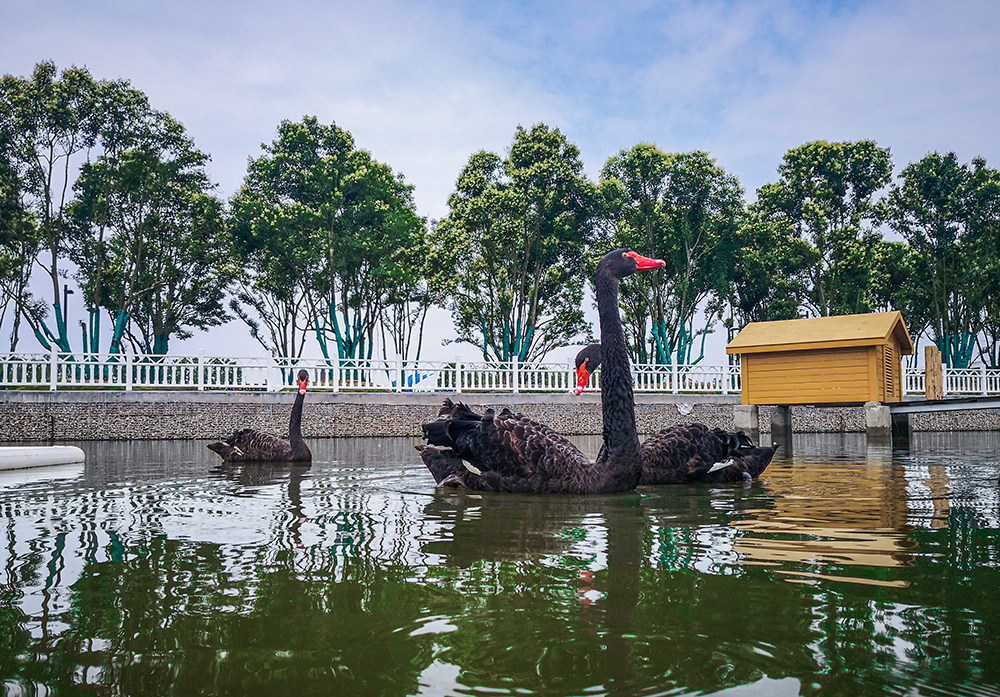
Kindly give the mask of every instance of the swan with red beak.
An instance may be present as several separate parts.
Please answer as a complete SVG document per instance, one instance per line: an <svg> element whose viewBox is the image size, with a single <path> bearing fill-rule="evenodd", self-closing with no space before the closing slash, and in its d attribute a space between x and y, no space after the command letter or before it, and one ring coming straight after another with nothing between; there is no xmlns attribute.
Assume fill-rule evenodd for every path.
<svg viewBox="0 0 1000 697"><path fill-rule="evenodd" d="M602 363L601 344L591 344L586 347L577 354L575 361L577 380L577 385L573 390L576 395L580 395L584 391L591 376Z"/></svg>
<svg viewBox="0 0 1000 697"><path fill-rule="evenodd" d="M664 261L646 258L624 248L607 253L596 265L594 283L600 326L603 366L601 405L603 424L603 446L596 461L591 461L573 443L550 428L524 415L505 409L497 413L490 409L480 415L465 405L446 398L438 419L421 425L427 445L415 446L438 486L518 493L601 493L632 490L638 483L642 473L642 460L635 420L634 398L625 337L618 309L619 284L637 271L660 268Z"/></svg>
<svg viewBox="0 0 1000 697"><path fill-rule="evenodd" d="M586 347L577 355L575 360L577 379L577 386L573 389L574 394L579 395L583 392L591 376L602 363L601 344L593 344ZM664 260L646 257L634 252L624 252L622 257L632 257L636 262L638 271L655 269L665 266Z"/></svg>

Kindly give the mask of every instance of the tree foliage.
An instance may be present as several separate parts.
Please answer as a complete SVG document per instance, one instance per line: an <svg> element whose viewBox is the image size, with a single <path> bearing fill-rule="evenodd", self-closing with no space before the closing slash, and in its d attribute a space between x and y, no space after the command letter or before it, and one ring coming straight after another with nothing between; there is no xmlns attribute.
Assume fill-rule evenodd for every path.
<svg viewBox="0 0 1000 697"><path fill-rule="evenodd" d="M9 351L15 351L19 340L20 319L26 307L36 314L41 312L38 301L32 298L28 286L36 255L41 247L41 235L23 199L23 188L16 166L11 157L9 137L4 135L7 129L0 127L0 327L4 326L9 316L11 329Z"/></svg>
<svg viewBox="0 0 1000 697"><path fill-rule="evenodd" d="M4 76L0 83L0 326L10 330L10 350L16 348L24 321L44 348L70 351L62 285L72 275L91 319L83 329L85 350L97 352L102 315L113 320L112 352L125 336L144 353L165 354L171 339L224 322L223 294L230 280L240 271L230 308L267 350L298 357L312 335L329 358L370 358L378 347L385 356L420 357L424 322L433 304L451 309L456 340L473 343L487 360L530 361L589 335L580 305L593 257L621 245L667 261L666 268L622 287L621 302L627 336L636 361L686 364L700 359L706 337L729 307L727 326L796 317L900 309L915 339L926 333L941 347L949 366L968 366L976 359L1000 367L1000 175L980 158L961 164L954 153L933 153L907 166L892 184L890 151L871 141L806 143L784 153L777 181L759 188L755 203L746 207L740 183L704 152L666 153L644 142L607 160L597 186L586 180L578 149L557 130L543 124L517 129L507 155L475 152L459 174L446 217L429 232L414 208L412 185L356 145L349 132L311 117L281 123L276 138L253 160L226 216L207 176L208 155L196 149L181 124L150 106L145 95L125 81L97 80L85 69L42 62L29 77ZM36 298L31 275L37 270L48 288ZM880 225L890 227L903 241L884 240Z"/></svg>
<svg viewBox="0 0 1000 697"><path fill-rule="evenodd" d="M485 151L473 154L457 180L456 190L449 198L450 215L436 226L433 235L434 254L429 263L435 288L448 295L457 331L455 339L477 345L486 360L536 360L553 348L573 342L583 328L582 300L584 253L592 234L596 202L594 186L583 176L579 152L558 130L539 123L529 129L518 127L507 158Z"/></svg>
<svg viewBox="0 0 1000 697"><path fill-rule="evenodd" d="M46 311L37 302L23 306L24 314L40 343L47 348L53 343L65 352L70 350L60 299L61 258L65 249L66 215L70 203L74 161L97 143L101 125L101 105L110 83L96 82L87 70L74 67L59 72L52 61L37 64L30 79L7 75L0 81L0 118L7 146L8 160L22 189L22 194L40 230L43 249L48 252L47 260L36 254L34 260L44 268L51 282L53 315L57 323L54 332L45 322Z"/></svg>
<svg viewBox="0 0 1000 697"><path fill-rule="evenodd" d="M223 224L222 203L210 193L214 187L205 170L209 157L195 148L181 125L166 114L151 111L133 122L134 135L117 150L110 150L82 168L74 187L79 195L70 212L74 228L72 258L78 267L77 278L91 307L106 309L115 323L112 351L116 353L122 332L127 330L133 341L145 354L165 355L170 337L189 338L192 328L203 329L221 324L227 317L222 302L233 272L229 259L229 245ZM91 326L91 340L95 351L97 326Z"/></svg>
<svg viewBox="0 0 1000 697"><path fill-rule="evenodd" d="M333 124L324 126L311 116L299 122L282 121L275 141L263 147L264 155L250 162L243 186L232 202L233 232L250 272L238 297L249 303L268 330L264 333L251 315L242 315L263 345L284 355L295 355L302 350L307 328L312 327L325 355L329 356L328 338L335 339L338 358L371 358L377 328L387 305L400 299L389 292L418 286L423 266L414 262L413 253L424 245L424 220L415 213L411 186L365 151L356 148L352 135Z"/></svg>
<svg viewBox="0 0 1000 697"><path fill-rule="evenodd" d="M799 237L787 222L766 217L752 205L736 231L730 257L733 265L732 277L727 298L735 328L740 328L751 322L773 321L798 318L801 313L801 307L809 286L808 270L815 261L816 253L810 245Z"/></svg>
<svg viewBox="0 0 1000 697"><path fill-rule="evenodd" d="M638 362L695 363L703 357L704 339L722 313L722 291L729 286L733 271L730 255L744 206L741 188L736 178L725 172L706 152L666 154L651 144L640 144L609 159L601 173L602 189L616 224L610 247L630 247L641 253L664 259L667 266L628 285L621 290L628 336ZM695 322L700 307L708 308L703 325Z"/></svg>
<svg viewBox="0 0 1000 697"><path fill-rule="evenodd" d="M890 182L892 168L890 151L869 141L831 143L816 140L788 151L779 167L780 180L759 189L756 209L766 220L788 226L814 249L813 262L808 269L809 286L803 302L808 312L820 316L868 312L877 243L882 238L876 229L875 194Z"/></svg>
<svg viewBox="0 0 1000 697"><path fill-rule="evenodd" d="M928 300L928 322L946 363L953 367L967 367L972 359L977 335L988 325L990 316L988 292L996 268L995 245L998 215L997 172L989 169L981 159L974 160L971 167L960 163L954 153L932 153L906 167L899 176L900 183L893 186L883 210L889 225L904 238L917 256L916 276L923 282L922 293Z"/></svg>

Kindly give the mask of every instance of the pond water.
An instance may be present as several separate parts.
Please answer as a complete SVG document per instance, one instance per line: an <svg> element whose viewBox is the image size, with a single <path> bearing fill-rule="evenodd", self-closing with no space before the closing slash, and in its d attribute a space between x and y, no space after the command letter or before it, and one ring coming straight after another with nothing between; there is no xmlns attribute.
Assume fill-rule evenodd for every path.
<svg viewBox="0 0 1000 697"><path fill-rule="evenodd" d="M7 694L537 695L1000 695L1000 437L996 434L917 434L907 453L866 446L862 436L848 435L796 436L792 457L778 457L755 484L654 488L603 496L529 496L438 493L408 439L316 439L313 466L223 466L202 440L76 443L87 452L87 464L0 475L0 681ZM577 439L593 456L598 438Z"/></svg>

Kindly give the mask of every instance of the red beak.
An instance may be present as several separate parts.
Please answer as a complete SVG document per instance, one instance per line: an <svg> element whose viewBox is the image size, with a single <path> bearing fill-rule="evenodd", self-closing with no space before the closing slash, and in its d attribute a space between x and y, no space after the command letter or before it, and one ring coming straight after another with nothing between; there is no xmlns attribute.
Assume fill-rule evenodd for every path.
<svg viewBox="0 0 1000 697"><path fill-rule="evenodd" d="M585 388L589 380L590 374L586 366L586 363L580 365L577 371L578 382L577 386L574 390L575 394L579 395Z"/></svg>
<svg viewBox="0 0 1000 697"><path fill-rule="evenodd" d="M638 270L646 270L664 267L666 262L664 260L651 258L643 256L635 252L627 252L626 255L630 256L636 260Z"/></svg>
<svg viewBox="0 0 1000 697"><path fill-rule="evenodd" d="M298 390L300 394L305 394L307 390L307 380L299 380L299 386Z"/></svg>

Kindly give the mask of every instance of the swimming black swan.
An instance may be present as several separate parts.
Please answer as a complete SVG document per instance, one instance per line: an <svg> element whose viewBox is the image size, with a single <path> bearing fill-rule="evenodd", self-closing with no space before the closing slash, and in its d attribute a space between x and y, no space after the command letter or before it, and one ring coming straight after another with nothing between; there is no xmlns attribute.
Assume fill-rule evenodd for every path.
<svg viewBox="0 0 1000 697"><path fill-rule="evenodd" d="M590 377L602 363L601 344L592 344L587 346L578 353L575 359L576 372L577 376L577 386L574 390L575 394L579 395L583 392L588 382Z"/></svg>
<svg viewBox="0 0 1000 697"><path fill-rule="evenodd" d="M642 444L643 472L640 485L732 482L751 481L764 471L773 457L777 447L756 448L743 432L731 433L718 428L710 429L700 422L670 427L648 437ZM580 351L576 358L578 384L575 393L580 395L594 370L601 364L601 344L592 344Z"/></svg>
<svg viewBox="0 0 1000 697"><path fill-rule="evenodd" d="M731 433L718 428L710 429L701 422L670 427L648 437L641 445L643 469L640 485L735 482L750 482L762 473L771 461L778 446L756 447L742 431Z"/></svg>
<svg viewBox="0 0 1000 697"><path fill-rule="evenodd" d="M210 443L207 447L221 456L226 462L311 462L311 452L302 436L301 428L302 410L308 382L308 372L303 369L298 372L299 389L292 408L289 424L289 440L286 441L276 436L253 429L244 429L236 432L223 442Z"/></svg>
<svg viewBox="0 0 1000 697"><path fill-rule="evenodd" d="M463 404L446 399L437 420L423 425L424 437L429 445L415 446L439 487L454 487L493 491L551 493L594 493L632 490L638 483L641 475L641 455L636 432L632 384L624 335L618 311L618 288L620 280L638 271L662 267L665 262L620 249L608 254L598 263L594 282L597 298L604 358L602 400L604 446L596 462L592 462L571 442L548 427L520 414L504 409L499 415L490 410L481 416Z"/></svg>

